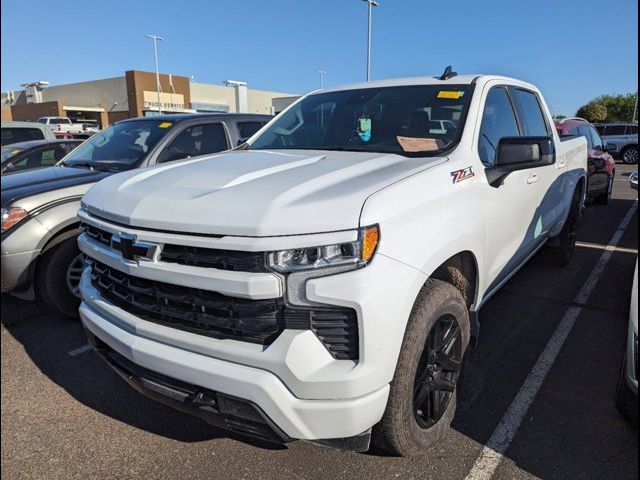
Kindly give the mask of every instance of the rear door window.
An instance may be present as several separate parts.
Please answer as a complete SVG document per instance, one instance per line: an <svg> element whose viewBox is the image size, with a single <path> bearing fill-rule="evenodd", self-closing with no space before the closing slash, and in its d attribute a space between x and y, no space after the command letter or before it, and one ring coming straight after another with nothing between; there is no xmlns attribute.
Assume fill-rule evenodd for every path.
<svg viewBox="0 0 640 480"><path fill-rule="evenodd" d="M586 138L588 146L589 149L593 150L594 148L594 143L593 139L591 135L591 129L586 125L582 125L578 127L578 134Z"/></svg>
<svg viewBox="0 0 640 480"><path fill-rule="evenodd" d="M479 153L481 160L485 165L490 166L494 164L495 158L500 140L502 137L508 137L519 136L519 129L509 97L505 88L501 87L495 87L488 94L484 109L480 131L479 146Z"/></svg>
<svg viewBox="0 0 640 480"><path fill-rule="evenodd" d="M547 136L550 134L539 102L536 94L529 91L517 88L509 88L514 102L516 110L522 125L523 135L528 136Z"/></svg>
<svg viewBox="0 0 640 480"><path fill-rule="evenodd" d="M593 128L589 127L589 131L592 141L594 150L604 151L603 143L600 136L597 131Z"/></svg>
<svg viewBox="0 0 640 480"><path fill-rule="evenodd" d="M2 146L15 143L32 140L39 140L44 139L44 134L40 129L34 128L21 128L3 127L1 130L1 144Z"/></svg>
<svg viewBox="0 0 640 480"><path fill-rule="evenodd" d="M627 127L626 134L629 135L638 135L638 126L636 125L630 125L628 126Z"/></svg>
<svg viewBox="0 0 640 480"><path fill-rule="evenodd" d="M50 119L50 121L51 124L69 124L71 123L70 119L66 118L54 118Z"/></svg>
<svg viewBox="0 0 640 480"><path fill-rule="evenodd" d="M167 162L212 153L223 151L229 148L226 133L224 127L221 123L210 123L194 125L186 128L175 137L163 151L158 158L158 163Z"/></svg>
<svg viewBox="0 0 640 480"><path fill-rule="evenodd" d="M608 125L606 126L605 135L608 136L621 136L625 135L625 126L623 125Z"/></svg>

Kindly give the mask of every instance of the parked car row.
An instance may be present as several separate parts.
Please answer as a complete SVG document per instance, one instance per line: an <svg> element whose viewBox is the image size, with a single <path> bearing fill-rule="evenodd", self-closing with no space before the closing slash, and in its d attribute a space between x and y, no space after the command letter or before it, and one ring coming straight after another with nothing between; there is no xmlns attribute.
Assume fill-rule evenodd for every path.
<svg viewBox="0 0 640 480"><path fill-rule="evenodd" d="M351 451L367 451L371 442L396 455L419 455L442 439L453 419L465 351L479 339L481 307L542 247L556 266L570 263L586 199L607 203L616 167L594 128L583 122L555 124L538 88L512 78L482 75L457 76L449 67L441 76L371 82L318 91L303 97L274 119L239 114L159 116L122 121L91 137L55 166L4 176L2 200L2 291L34 296L67 316L80 315L89 343L120 376L142 394L240 434L276 443L298 440Z"/></svg>

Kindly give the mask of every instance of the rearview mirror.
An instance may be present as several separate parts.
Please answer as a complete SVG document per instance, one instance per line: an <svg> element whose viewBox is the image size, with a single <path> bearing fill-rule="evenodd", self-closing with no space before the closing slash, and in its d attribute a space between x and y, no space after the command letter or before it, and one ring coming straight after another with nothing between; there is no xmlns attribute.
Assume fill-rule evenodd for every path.
<svg viewBox="0 0 640 480"><path fill-rule="evenodd" d="M536 168L554 164L556 157L555 145L552 137L532 137L520 136L518 137L503 137L500 141L498 146L496 158L494 166L486 169L487 178L491 186L498 187L507 176L512 172L520 170Z"/></svg>

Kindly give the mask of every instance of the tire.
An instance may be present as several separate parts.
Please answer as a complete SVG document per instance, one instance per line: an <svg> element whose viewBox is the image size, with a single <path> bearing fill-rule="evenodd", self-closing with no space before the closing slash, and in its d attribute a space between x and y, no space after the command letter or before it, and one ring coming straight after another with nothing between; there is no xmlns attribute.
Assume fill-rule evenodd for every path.
<svg viewBox="0 0 640 480"><path fill-rule="evenodd" d="M469 313L464 298L457 288L440 280L430 279L419 293L408 322L394 377L390 385L390 394L383 418L373 429L373 443L394 455L411 456L422 454L437 443L446 433L455 414L459 375L463 356L470 338ZM439 349L437 339L441 338L445 348ZM437 351L448 352L448 355L438 355ZM439 364L434 371L431 366ZM440 408L435 407L438 399ZM457 332L451 325L457 325Z"/></svg>
<svg viewBox="0 0 640 480"><path fill-rule="evenodd" d="M638 164L638 146L632 146L624 149L621 154L622 161L626 164Z"/></svg>
<svg viewBox="0 0 640 480"><path fill-rule="evenodd" d="M77 238L75 236L64 241L47 251L40 260L36 273L35 285L36 295L46 306L69 318L78 318L78 309L80 300L75 280L79 281L79 273L81 269L82 256L77 244Z"/></svg>
<svg viewBox="0 0 640 480"><path fill-rule="evenodd" d="M611 198L611 193L612 195L614 177L612 176L609 180L606 191L602 193L595 197L593 203L597 205L608 205Z"/></svg>
<svg viewBox="0 0 640 480"><path fill-rule="evenodd" d="M573 257L577 236L577 228L580 222L581 212L581 191L578 187L574 193L568 217L562 230L556 239L557 246L548 248L550 262L559 267L563 267L568 265Z"/></svg>
<svg viewBox="0 0 640 480"><path fill-rule="evenodd" d="M616 406L624 418L637 428L638 424L638 398L630 388L626 380L626 353L622 365L617 387L616 396Z"/></svg>

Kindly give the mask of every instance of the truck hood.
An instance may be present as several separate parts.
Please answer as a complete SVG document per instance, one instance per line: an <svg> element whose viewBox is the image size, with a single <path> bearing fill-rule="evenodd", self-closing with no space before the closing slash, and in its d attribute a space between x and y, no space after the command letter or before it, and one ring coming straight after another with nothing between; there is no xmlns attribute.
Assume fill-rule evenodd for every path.
<svg viewBox="0 0 640 480"><path fill-rule="evenodd" d="M92 170L83 168L78 168L57 166L14 173L2 176L1 183L2 187L1 198L1 204L3 208L20 199L56 190L61 190L69 187L96 182L113 173Z"/></svg>
<svg viewBox="0 0 640 480"><path fill-rule="evenodd" d="M117 174L93 186L84 197L83 204L92 214L129 226L190 233L245 236L274 236L326 232L357 228L362 207L368 196L394 182L446 160L446 158L408 158L393 154L291 150L257 151L245 150L204 157L185 162Z"/></svg>

